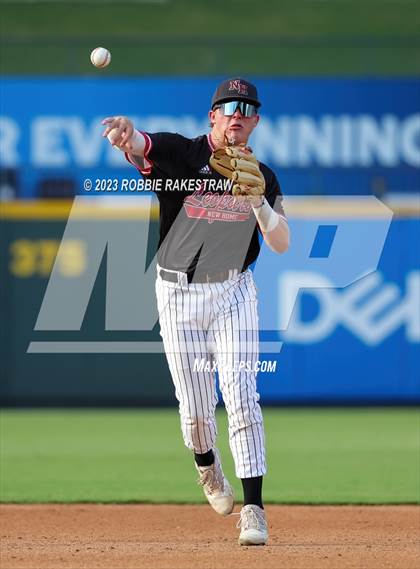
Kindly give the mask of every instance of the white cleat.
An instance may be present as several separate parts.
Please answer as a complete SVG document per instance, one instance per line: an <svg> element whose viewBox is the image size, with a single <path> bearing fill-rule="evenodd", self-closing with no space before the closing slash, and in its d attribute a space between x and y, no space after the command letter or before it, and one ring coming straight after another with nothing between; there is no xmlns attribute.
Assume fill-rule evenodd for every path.
<svg viewBox="0 0 420 569"><path fill-rule="evenodd" d="M241 529L238 541L240 545L248 546L257 545L266 545L268 540L268 529L264 510L256 505L246 505L241 509L240 518L237 527Z"/></svg>
<svg viewBox="0 0 420 569"><path fill-rule="evenodd" d="M230 514L233 510L234 506L234 498L232 489L224 475L221 465L219 452L216 448L213 449L215 460L211 466L203 467L195 465L199 475L198 483L203 489L205 496L212 507L217 513L225 516Z"/></svg>

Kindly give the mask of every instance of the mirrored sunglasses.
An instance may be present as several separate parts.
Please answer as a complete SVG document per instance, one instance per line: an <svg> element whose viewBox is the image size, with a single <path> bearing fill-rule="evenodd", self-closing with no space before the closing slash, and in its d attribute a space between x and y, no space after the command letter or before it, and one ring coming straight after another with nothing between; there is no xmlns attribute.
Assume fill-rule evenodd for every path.
<svg viewBox="0 0 420 569"><path fill-rule="evenodd" d="M215 109L219 108L224 116L230 116L234 114L237 109L238 109L244 117L250 117L255 116L258 112L257 108L255 105L242 101L230 101L228 102L222 103L216 106Z"/></svg>

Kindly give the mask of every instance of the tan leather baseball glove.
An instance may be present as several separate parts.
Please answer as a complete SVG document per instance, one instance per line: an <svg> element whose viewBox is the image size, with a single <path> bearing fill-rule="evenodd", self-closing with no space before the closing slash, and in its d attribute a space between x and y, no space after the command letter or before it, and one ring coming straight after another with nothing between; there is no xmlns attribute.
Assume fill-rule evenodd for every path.
<svg viewBox="0 0 420 569"><path fill-rule="evenodd" d="M213 152L210 158L210 164L212 168L224 176L231 179L235 182L232 189L232 196L243 198L261 196L265 193L265 179L259 168L259 163L249 148L240 146L227 146Z"/></svg>

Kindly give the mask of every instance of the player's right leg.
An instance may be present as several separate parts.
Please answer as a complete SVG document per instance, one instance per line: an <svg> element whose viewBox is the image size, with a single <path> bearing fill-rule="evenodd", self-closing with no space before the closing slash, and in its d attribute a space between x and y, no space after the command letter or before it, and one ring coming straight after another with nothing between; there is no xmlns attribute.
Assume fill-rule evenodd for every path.
<svg viewBox="0 0 420 569"><path fill-rule="evenodd" d="M215 446L217 431L215 417L217 398L214 373L205 329L209 316L206 312L208 306L203 289L196 285L184 286L164 281L158 277L156 284L156 291L162 339L179 406L181 425L185 445L194 452L200 484L209 502L218 513L228 515L233 509L234 503L232 490L223 473L219 454Z"/></svg>
<svg viewBox="0 0 420 569"><path fill-rule="evenodd" d="M175 394L179 402L179 411L183 436L186 446L195 453L203 454L214 448L217 433L215 417L215 410L217 402L217 395L215 385L215 375L208 366L202 365L202 360L208 360L208 352L205 331L190 317L193 301L195 306L199 298L193 298L186 287L173 283L165 281L158 277L156 284L156 291L159 316L160 330L168 363L175 389ZM202 307L202 319L206 318Z"/></svg>

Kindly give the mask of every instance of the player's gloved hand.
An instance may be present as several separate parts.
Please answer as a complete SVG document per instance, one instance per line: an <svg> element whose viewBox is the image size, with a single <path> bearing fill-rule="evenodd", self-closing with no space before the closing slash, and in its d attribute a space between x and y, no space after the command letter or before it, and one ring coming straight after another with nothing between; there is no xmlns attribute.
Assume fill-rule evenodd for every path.
<svg viewBox="0 0 420 569"><path fill-rule="evenodd" d="M253 202L257 198L264 195L265 191L265 179L259 168L259 163L249 147L241 146L227 146L214 151L210 158L210 164L212 168L224 176L231 179L235 182L232 189L232 195L240 199L246 199Z"/></svg>

